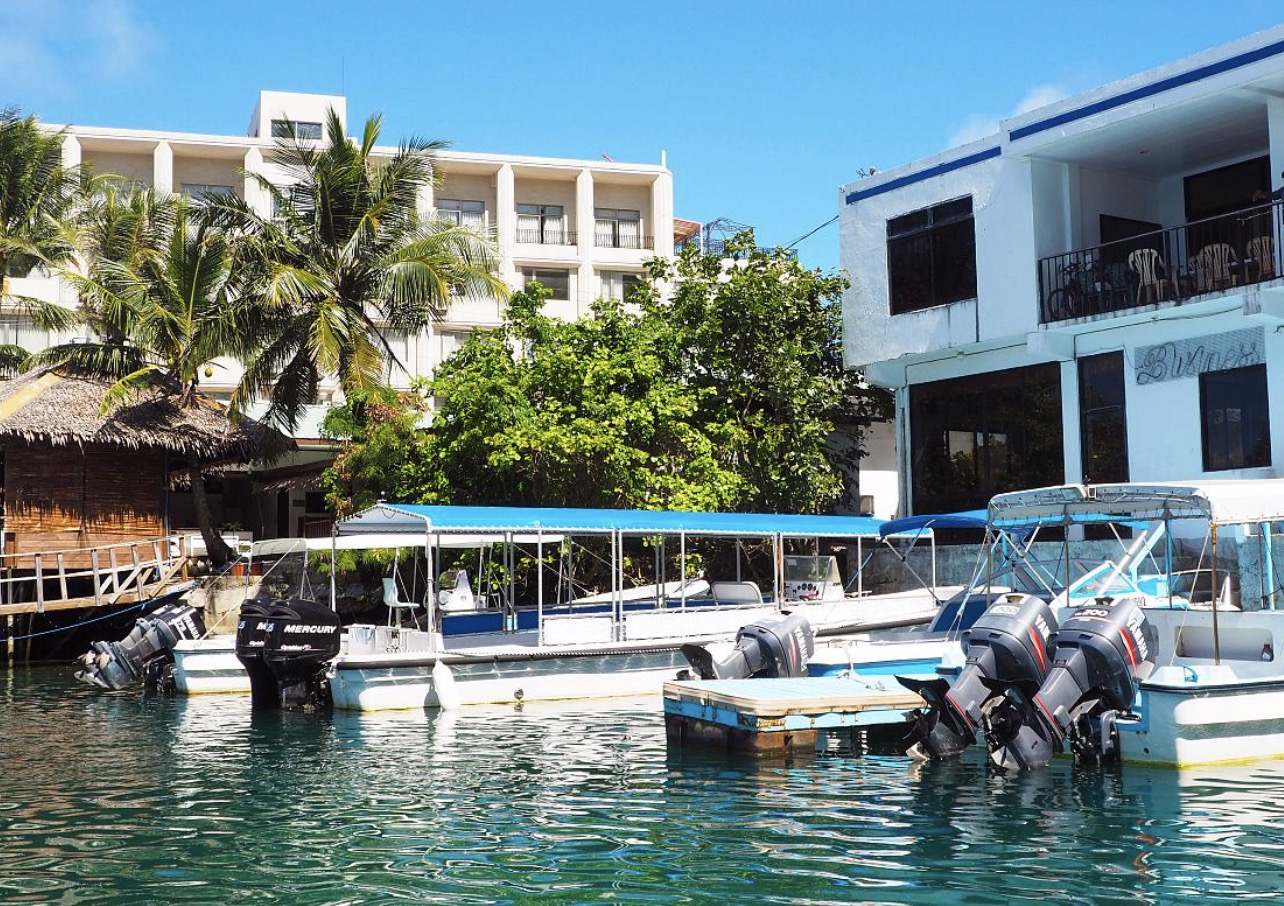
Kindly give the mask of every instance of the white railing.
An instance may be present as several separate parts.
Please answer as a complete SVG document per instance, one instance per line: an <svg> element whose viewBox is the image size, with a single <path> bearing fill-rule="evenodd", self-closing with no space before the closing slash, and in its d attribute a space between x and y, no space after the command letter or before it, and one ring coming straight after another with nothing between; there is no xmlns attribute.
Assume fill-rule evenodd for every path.
<svg viewBox="0 0 1284 906"><path fill-rule="evenodd" d="M188 554L185 536L175 534L158 538L126 542L90 548L71 548L62 550L0 554L0 614L43 612L48 608L85 607L117 604L130 595L144 596L149 586L157 587L170 580L186 566Z"/></svg>

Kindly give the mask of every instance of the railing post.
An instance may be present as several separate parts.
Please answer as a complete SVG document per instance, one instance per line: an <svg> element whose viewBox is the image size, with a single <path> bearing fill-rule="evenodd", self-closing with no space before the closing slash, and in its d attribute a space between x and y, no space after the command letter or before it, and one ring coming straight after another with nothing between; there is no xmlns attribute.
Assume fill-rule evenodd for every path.
<svg viewBox="0 0 1284 906"><path fill-rule="evenodd" d="M93 581L95 605L98 606L102 604L102 593L101 578L99 564L99 550L93 547L90 551L91 566Z"/></svg>
<svg viewBox="0 0 1284 906"><path fill-rule="evenodd" d="M64 601L69 600L69 595L67 585L67 581L64 556L63 552L58 552L57 557L57 561L61 599Z"/></svg>
<svg viewBox="0 0 1284 906"><path fill-rule="evenodd" d="M35 553L34 558L35 574L37 605L37 612L44 613L45 606L43 582L42 558L40 553Z"/></svg>

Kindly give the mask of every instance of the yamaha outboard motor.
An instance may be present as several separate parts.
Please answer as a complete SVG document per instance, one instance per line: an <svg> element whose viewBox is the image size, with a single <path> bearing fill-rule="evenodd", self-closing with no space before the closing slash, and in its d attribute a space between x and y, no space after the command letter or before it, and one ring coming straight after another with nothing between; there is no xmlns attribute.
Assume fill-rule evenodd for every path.
<svg viewBox="0 0 1284 906"><path fill-rule="evenodd" d="M146 677L159 675L159 667L172 662L172 648L179 641L204 637L205 629L201 611L180 601L163 605L151 613L137 619L130 633L119 642L94 641L90 650L79 658L80 669L75 672L76 679L108 689L121 689Z"/></svg>
<svg viewBox="0 0 1284 906"><path fill-rule="evenodd" d="M990 711L986 719L986 740L994 764L1007 769L1028 769L1043 766L1069 743L1077 759L1110 760L1118 756L1115 720L1118 713L1130 711L1139 677L1145 675L1153 664L1148 660L1154 645L1154 631L1137 602L1126 599L1110 605L1102 604L1080 608L1049 640L1053 647L1052 664L1043 683L994 683L991 687L1005 696Z"/></svg>
<svg viewBox="0 0 1284 906"><path fill-rule="evenodd" d="M325 674L328 664L340 651L342 626L338 614L328 606L297 597L274 604L268 615L268 632L262 658L274 677L279 689L280 707L291 710L309 710L330 705L329 692Z"/></svg>
<svg viewBox="0 0 1284 906"><path fill-rule="evenodd" d="M251 706L253 710L281 708L280 690L275 676L265 662L264 655L270 623L269 618L274 602L269 599L245 599L240 609L235 642L235 652L238 659L245 668L249 677L251 686Z"/></svg>
<svg viewBox="0 0 1284 906"><path fill-rule="evenodd" d="M995 694L987 684L991 680L1041 682L1048 668L1047 639L1058 626L1049 604L1036 596L1009 594L991 606L962 637L968 660L952 686L944 679L925 680L897 677L900 684L923 697L927 707L906 713L912 744L909 750L911 756L924 759L955 757L976 741L976 731L981 721L983 708Z"/></svg>
<svg viewBox="0 0 1284 906"><path fill-rule="evenodd" d="M808 660L814 652L813 628L804 616L795 613L781 619L746 625L738 631L733 651L725 658L715 661L713 656L706 648L696 645L683 645L681 650L702 679L732 679L758 677L769 678L806 676Z"/></svg>

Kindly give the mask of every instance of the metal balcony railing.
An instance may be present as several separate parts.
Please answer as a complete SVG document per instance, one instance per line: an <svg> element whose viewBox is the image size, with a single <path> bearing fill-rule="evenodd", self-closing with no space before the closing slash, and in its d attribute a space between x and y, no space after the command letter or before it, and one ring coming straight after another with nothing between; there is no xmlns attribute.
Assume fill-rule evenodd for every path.
<svg viewBox="0 0 1284 906"><path fill-rule="evenodd" d="M576 231L549 229L536 230L528 229L517 229L516 234L516 242L521 243L552 245L564 245L573 246L578 244Z"/></svg>
<svg viewBox="0 0 1284 906"><path fill-rule="evenodd" d="M595 233L595 246L601 248L633 249L644 250L653 250L654 246L653 236L625 235L619 235L603 232Z"/></svg>
<svg viewBox="0 0 1284 906"><path fill-rule="evenodd" d="M1284 273L1280 244L1284 234L1284 201L1275 201L1227 214L1045 258L1038 260L1039 277L1040 323L1051 323L1123 311L1162 301L1184 300L1237 287L1269 281Z"/></svg>

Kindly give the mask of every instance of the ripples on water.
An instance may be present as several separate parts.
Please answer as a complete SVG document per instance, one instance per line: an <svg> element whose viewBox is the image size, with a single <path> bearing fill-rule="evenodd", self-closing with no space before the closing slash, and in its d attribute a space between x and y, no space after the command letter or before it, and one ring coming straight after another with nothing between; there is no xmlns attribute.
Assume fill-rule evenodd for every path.
<svg viewBox="0 0 1284 906"><path fill-rule="evenodd" d="M1065 762L1029 776L995 777L978 758L918 767L893 754L828 757L787 766L666 750L659 701L465 710L462 714L250 715L245 697L170 699L96 691L73 682L61 668L0 673L0 895L5 903L112 904L253 903L307 904L850 903L1206 903L1279 896L1284 882L1284 764L1191 773L1077 770Z"/></svg>

